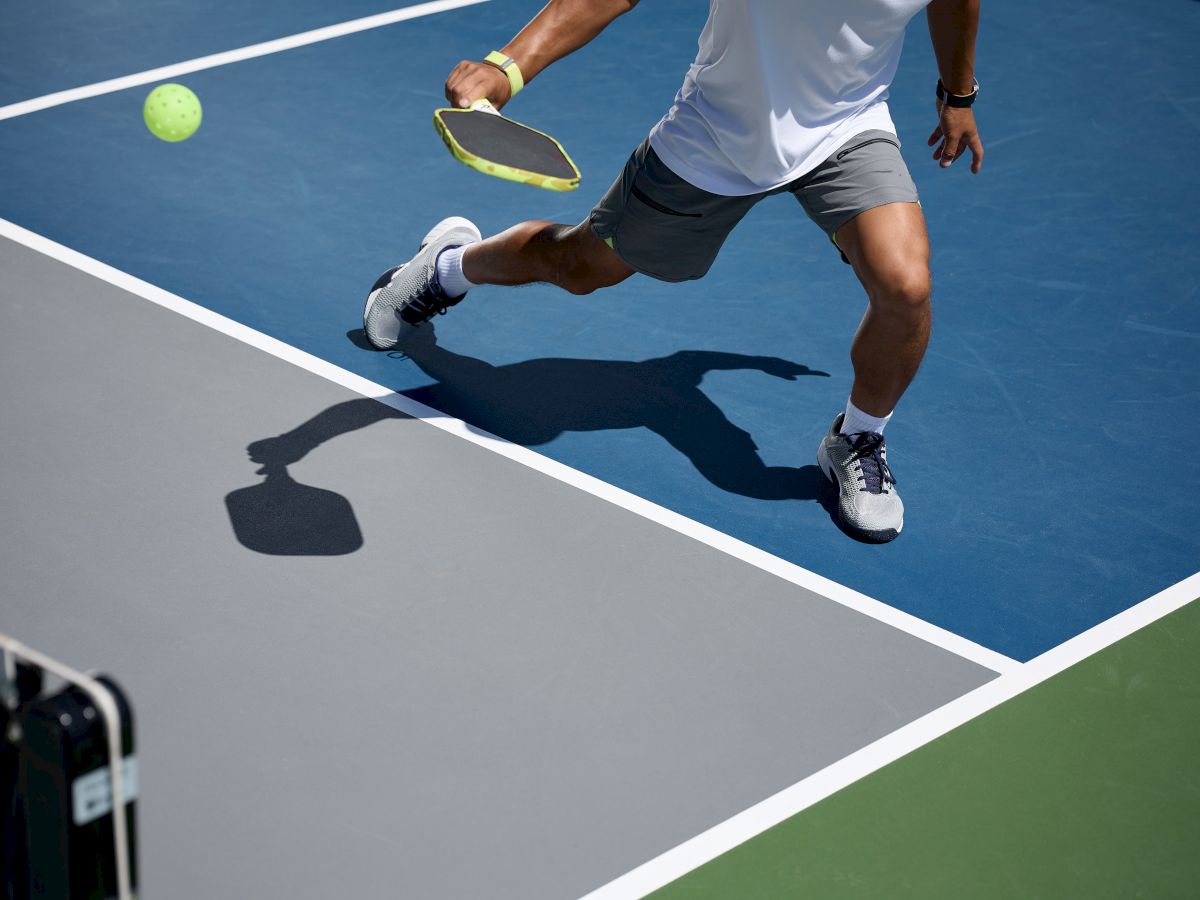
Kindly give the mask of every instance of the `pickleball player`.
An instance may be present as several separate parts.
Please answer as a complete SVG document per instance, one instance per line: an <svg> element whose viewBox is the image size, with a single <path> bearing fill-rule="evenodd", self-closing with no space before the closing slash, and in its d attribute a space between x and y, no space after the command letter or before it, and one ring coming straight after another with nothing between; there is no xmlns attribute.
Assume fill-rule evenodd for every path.
<svg viewBox="0 0 1200 900"><path fill-rule="evenodd" d="M937 65L936 126L928 141L942 169L970 150L973 173L982 167L983 149L971 107L979 91L973 69L980 0L710 0L709 16L699 39L698 52L670 108L631 155L617 179L584 221L575 225L528 220L484 240L472 222L459 216L438 222L409 263L387 270L371 289L364 318L367 337L377 348L391 348L400 339L401 320L416 325L460 302L474 286L547 282L579 296L618 284L636 272L671 283L700 278L708 271L729 232L757 202L773 195L790 194L851 266L867 294L867 307L849 350L854 376L850 397L818 447L818 464L839 490L838 515L845 529L867 541L889 541L902 530L904 511L886 455L884 429L923 359L931 327L929 243L916 189L906 167L886 101L909 20L924 8ZM460 61L444 86L449 103L462 107L483 96L499 108L547 66L586 44L637 0L551 0L510 43L479 62Z"/></svg>

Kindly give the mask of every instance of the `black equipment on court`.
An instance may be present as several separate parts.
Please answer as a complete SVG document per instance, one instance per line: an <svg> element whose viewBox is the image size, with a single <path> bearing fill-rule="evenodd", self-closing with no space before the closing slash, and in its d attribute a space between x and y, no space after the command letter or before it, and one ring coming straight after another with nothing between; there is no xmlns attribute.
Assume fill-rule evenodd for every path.
<svg viewBox="0 0 1200 900"><path fill-rule="evenodd" d="M104 716L84 688L70 683L53 692L45 692L42 669L26 660L15 663L16 679L0 675L0 723L4 726L0 746L0 876L0 900L32 900L36 898L103 900L120 896L117 872L117 837L114 822L108 736ZM134 827L138 777L131 706L123 692L109 677L95 676L94 683L105 689L119 711L130 891L136 886Z"/></svg>
<svg viewBox="0 0 1200 900"><path fill-rule="evenodd" d="M0 880L1 900L27 896L23 875L26 866L24 824L18 817L18 800L17 787L20 762L20 755L17 742L20 732L16 716L17 709L40 694L44 683L43 674L40 669L18 662L15 666L15 676L10 684L5 678L4 690L0 690L0 873L4 873Z"/></svg>

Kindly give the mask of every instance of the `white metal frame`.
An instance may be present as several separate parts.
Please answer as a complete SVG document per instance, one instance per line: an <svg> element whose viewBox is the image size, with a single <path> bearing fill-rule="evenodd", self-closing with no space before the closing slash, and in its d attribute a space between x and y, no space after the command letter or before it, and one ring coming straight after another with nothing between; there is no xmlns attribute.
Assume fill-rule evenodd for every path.
<svg viewBox="0 0 1200 900"><path fill-rule="evenodd" d="M121 736L121 718L117 703L111 691L96 679L77 671L25 646L12 638L0 633L0 656L3 660L4 680L9 686L16 683L16 667L18 658L35 665L84 691L101 714L106 727L111 785L118 900L135 900L131 890L131 863L129 855L129 837L125 803L125 790L123 768L124 757Z"/></svg>

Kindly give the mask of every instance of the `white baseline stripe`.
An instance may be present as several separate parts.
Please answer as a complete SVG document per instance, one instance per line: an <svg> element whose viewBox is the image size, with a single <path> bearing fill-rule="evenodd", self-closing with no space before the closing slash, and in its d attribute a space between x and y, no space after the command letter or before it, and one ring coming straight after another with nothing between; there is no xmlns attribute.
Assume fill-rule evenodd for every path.
<svg viewBox="0 0 1200 900"><path fill-rule="evenodd" d="M586 895L582 900L635 900L664 886L879 769L1033 687L1138 630L1200 597L1200 572L1188 578L1058 646L1020 667L933 711L704 832Z"/></svg>
<svg viewBox="0 0 1200 900"><path fill-rule="evenodd" d="M7 221L0 218L0 235L205 325L367 397L374 398L398 410L671 529L926 642L999 673L1020 669L1020 662L770 554L762 550L533 451L477 429L357 375Z"/></svg>
<svg viewBox="0 0 1200 900"><path fill-rule="evenodd" d="M164 81L195 72L291 49L440 12L485 2L489 0L434 0L427 2L229 51L210 55L130 75L58 92L0 107L0 121L71 102L160 81Z"/></svg>

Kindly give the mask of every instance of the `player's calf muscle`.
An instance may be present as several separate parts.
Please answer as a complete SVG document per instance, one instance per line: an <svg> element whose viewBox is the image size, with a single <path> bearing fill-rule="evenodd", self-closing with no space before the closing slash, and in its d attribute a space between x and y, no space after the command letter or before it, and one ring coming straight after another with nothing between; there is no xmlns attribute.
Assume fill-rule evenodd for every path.
<svg viewBox="0 0 1200 900"><path fill-rule="evenodd" d="M517 285L538 282L551 283L573 294L583 295L620 282L632 273L609 248L597 239L586 225L571 226L535 220L521 223L470 248L464 256L464 274L474 282L504 285Z"/></svg>
<svg viewBox="0 0 1200 900"><path fill-rule="evenodd" d="M519 285L543 280L541 260L543 254L539 245L546 232L560 226L544 221L526 221L513 226L503 232L470 246L463 255L463 271L467 278L478 284Z"/></svg>

